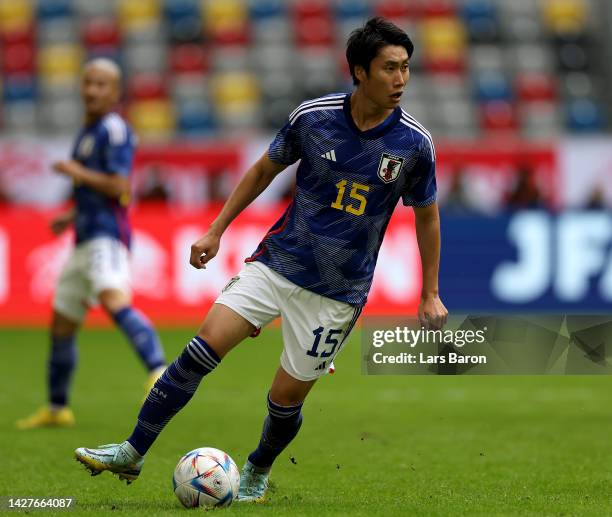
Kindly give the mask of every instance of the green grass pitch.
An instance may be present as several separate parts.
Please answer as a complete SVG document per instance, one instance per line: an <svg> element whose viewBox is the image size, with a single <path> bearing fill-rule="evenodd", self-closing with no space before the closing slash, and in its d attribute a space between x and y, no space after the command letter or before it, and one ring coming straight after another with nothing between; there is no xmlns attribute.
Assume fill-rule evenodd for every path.
<svg viewBox="0 0 612 517"><path fill-rule="evenodd" d="M228 515L366 515L472 515L611 515L612 379L605 377L369 377L360 375L358 331L354 333L337 362L338 372L320 381L305 404L302 432L275 463L268 503L261 505L235 505L223 512ZM186 515L172 491L171 480L174 467L181 454L200 446L213 446L229 452L240 468L251 449L256 445L265 412L265 397L281 352L280 330L271 327L256 339L247 340L224 360L220 368L204 381L193 400L167 427L149 453L140 479L129 487L107 473L93 479L73 458L73 449L123 440L131 431L143 394L144 372L123 338L114 330L84 330L80 336L80 364L76 375L73 403L78 425L71 429L19 432L13 422L38 407L45 398L46 333L41 330L0 330L1 389L0 394L0 496L76 497L76 507L71 513L44 511L43 515L117 514L132 515ZM174 357L193 334L193 329L160 331L169 356Z"/></svg>

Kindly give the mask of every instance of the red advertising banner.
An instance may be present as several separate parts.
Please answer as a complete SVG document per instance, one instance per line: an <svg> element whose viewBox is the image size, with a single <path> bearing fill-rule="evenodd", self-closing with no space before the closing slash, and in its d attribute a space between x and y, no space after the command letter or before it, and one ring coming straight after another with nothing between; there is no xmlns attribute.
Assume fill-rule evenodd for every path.
<svg viewBox="0 0 612 517"><path fill-rule="evenodd" d="M205 270L195 270L188 263L190 245L202 235L217 213L218 207L195 211L179 211L164 205L141 205L131 213L134 232L132 252L132 272L134 301L155 323L177 325L198 323L229 279L239 271L245 258L253 252L268 229L286 207L277 204L264 210L249 209L234 222L223 237L219 254ZM49 320L53 293L58 276L71 251L72 235L66 234L57 239L47 226L54 212L4 206L0 210L0 325L45 325ZM415 314L421 285L419 255L415 237L412 210L399 206L390 224L380 253L375 277L366 312L372 314ZM98 324L109 321L100 310L93 310L87 322Z"/></svg>

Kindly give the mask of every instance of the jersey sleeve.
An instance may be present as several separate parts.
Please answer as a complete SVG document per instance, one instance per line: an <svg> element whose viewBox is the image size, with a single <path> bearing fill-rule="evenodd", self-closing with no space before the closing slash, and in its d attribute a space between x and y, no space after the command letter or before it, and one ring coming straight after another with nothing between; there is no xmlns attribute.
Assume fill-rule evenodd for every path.
<svg viewBox="0 0 612 517"><path fill-rule="evenodd" d="M280 130L273 141L270 145L268 151L268 157L274 162L286 165L290 165L302 158L302 146L300 136L300 117L292 123L289 119Z"/></svg>
<svg viewBox="0 0 612 517"><path fill-rule="evenodd" d="M429 206L436 201L437 193L437 187L435 173L435 152L432 144L428 138L423 138L418 159L410 175L410 179L402 195L403 204L406 206L423 207Z"/></svg>
<svg viewBox="0 0 612 517"><path fill-rule="evenodd" d="M126 177L129 176L132 166L134 155L134 137L124 124L124 130L113 131L113 129L107 129L105 152L106 166L108 172Z"/></svg>

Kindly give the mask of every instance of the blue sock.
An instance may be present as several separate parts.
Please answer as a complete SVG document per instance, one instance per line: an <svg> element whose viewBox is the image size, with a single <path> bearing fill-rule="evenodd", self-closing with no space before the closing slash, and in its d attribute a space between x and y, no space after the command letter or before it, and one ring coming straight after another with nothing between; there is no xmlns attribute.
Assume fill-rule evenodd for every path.
<svg viewBox="0 0 612 517"><path fill-rule="evenodd" d="M51 336L52 345L51 352L48 363L48 378L49 400L51 405L58 406L68 406L68 394L74 370L76 366L78 354L74 335L69 337L61 337Z"/></svg>
<svg viewBox="0 0 612 517"><path fill-rule="evenodd" d="M136 427L128 440L140 455L144 455L148 450L164 427L178 411L184 407L194 394L202 378L213 370L219 364L220 359L213 349L202 339L196 335L183 351L166 370L154 385L140 411Z"/></svg>
<svg viewBox="0 0 612 517"><path fill-rule="evenodd" d="M125 334L135 350L150 371L166 364L163 350L159 339L151 324L143 314L130 306L127 306L113 314L113 318L117 325Z"/></svg>
<svg viewBox="0 0 612 517"><path fill-rule="evenodd" d="M257 449L250 454L248 459L253 465L262 469L269 469L272 465L276 458L296 436L302 424L302 415L301 410L303 403L296 406L281 406L271 401L268 394L268 407L269 413L265 420L260 441Z"/></svg>

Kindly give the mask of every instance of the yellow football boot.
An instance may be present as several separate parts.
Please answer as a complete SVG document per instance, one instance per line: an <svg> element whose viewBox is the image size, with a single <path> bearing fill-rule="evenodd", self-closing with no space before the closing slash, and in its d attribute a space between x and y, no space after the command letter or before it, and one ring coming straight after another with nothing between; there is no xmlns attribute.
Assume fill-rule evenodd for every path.
<svg viewBox="0 0 612 517"><path fill-rule="evenodd" d="M43 427L70 427L75 425L75 419L72 410L67 407L52 410L50 407L42 407L28 417L21 419L16 422L16 427L21 430L33 429Z"/></svg>

